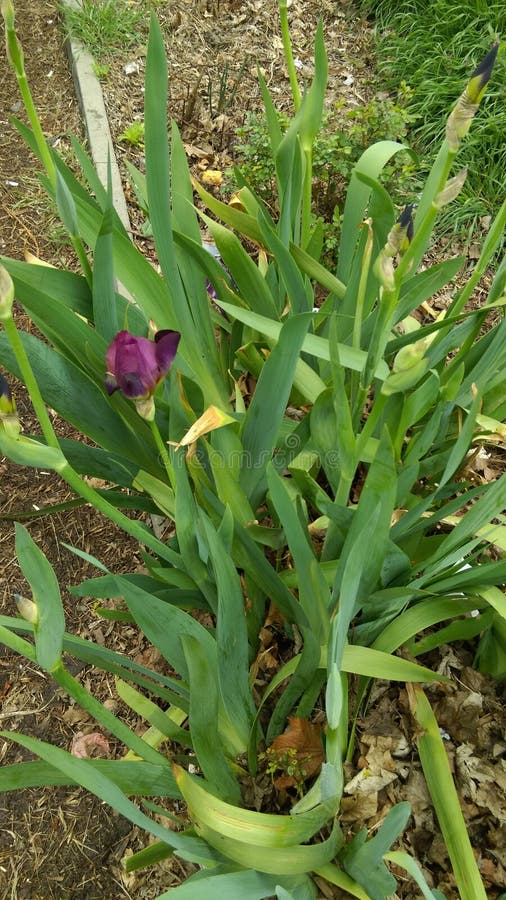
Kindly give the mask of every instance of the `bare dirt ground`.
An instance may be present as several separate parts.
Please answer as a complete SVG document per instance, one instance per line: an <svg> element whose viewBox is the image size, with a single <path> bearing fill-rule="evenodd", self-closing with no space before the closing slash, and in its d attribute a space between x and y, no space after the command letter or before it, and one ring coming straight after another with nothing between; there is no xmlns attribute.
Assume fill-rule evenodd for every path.
<svg viewBox="0 0 506 900"><path fill-rule="evenodd" d="M169 59L171 112L181 128L192 164L198 169L224 169L234 160L234 133L248 111L261 108L255 68L259 64L279 105L289 105L289 87L284 72L276 8L274 0L201 4L176 0L157 4L157 13L166 33ZM120 897L149 900L186 877L177 860L132 880L122 874L121 857L145 845L146 837L82 790L61 788L0 795L0 900L97 900ZM464 645L434 654L423 662L455 676L452 688L434 688L430 694L447 737L448 754L456 776L464 810L490 898L497 898L506 888L506 875L502 866L506 844L506 748L501 687L472 671L472 649ZM457 894L413 746L412 732L403 692L380 684L366 717L359 723L361 760L350 769L350 779L363 764L383 772L384 788L359 802L351 795L343 805L343 822L373 828L393 802L408 799L414 812L403 842L450 900ZM38 185L34 161L8 121L10 113L21 114L16 83L2 56L0 66L0 254L22 258L25 249L55 264L72 264L72 257L56 219ZM50 0L16 0L17 19L30 82L46 133L66 154L70 131L83 137L55 3ZM329 56L330 102L344 99L352 108L369 97L372 47L370 27L356 16L350 3L294 1L290 12L294 45L300 71L310 74L313 36L318 14L323 16ZM70 703L43 674L0 648L0 724L3 729L24 731L69 749L76 732L93 730L92 722ZM29 521L30 533L54 565L63 590L91 574L91 568L63 546L63 541L94 554L114 571L132 571L137 562L135 545L87 507ZM25 511L70 499L65 488L54 475L18 468L0 459L0 613L14 614L13 592L21 589L21 578L14 551L13 518ZM123 129L142 116L145 45L142 39L137 48L106 60L111 66L103 90L122 167L126 157L142 168L142 149L118 140ZM134 631L99 620L89 602L64 594L68 630L141 658L147 649ZM114 686L85 667L78 674L100 699L114 700ZM140 236L141 219L125 177L135 237L151 255L151 243ZM31 410L21 388L15 393L25 431L30 432ZM24 757L17 747L0 741L0 762L11 763ZM408 900L418 896L411 883L400 881L398 896ZM217 110L216 101L226 71L226 108ZM398 755L401 737L407 742L408 754Z"/></svg>

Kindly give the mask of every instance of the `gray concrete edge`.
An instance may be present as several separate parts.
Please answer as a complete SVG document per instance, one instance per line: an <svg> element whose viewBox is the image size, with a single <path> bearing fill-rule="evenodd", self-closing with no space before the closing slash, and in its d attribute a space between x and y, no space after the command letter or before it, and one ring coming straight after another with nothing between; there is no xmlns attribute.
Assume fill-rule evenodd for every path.
<svg viewBox="0 0 506 900"><path fill-rule="evenodd" d="M131 227L119 169L114 149L100 82L95 73L93 58L80 42L72 38L68 38L65 43L70 64L77 97L89 145L89 150L98 175L103 185L107 187L108 155L110 159L113 204L126 230L131 232ZM62 7L80 8L79 0L62 0Z"/></svg>

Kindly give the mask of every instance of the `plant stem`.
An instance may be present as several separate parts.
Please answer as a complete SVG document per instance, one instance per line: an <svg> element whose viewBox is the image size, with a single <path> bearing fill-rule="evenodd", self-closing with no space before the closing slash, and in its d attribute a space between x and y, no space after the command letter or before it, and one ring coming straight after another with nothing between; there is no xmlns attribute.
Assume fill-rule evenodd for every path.
<svg viewBox="0 0 506 900"><path fill-rule="evenodd" d="M472 273L466 284L462 290L453 301L449 307L447 315L458 315L463 309L468 301L490 262L491 257L504 230L506 222L506 199L502 205L491 227L484 244L482 252Z"/></svg>
<svg viewBox="0 0 506 900"><path fill-rule="evenodd" d="M10 4L10 10L4 10L4 15L6 30L7 55L16 77L23 102L36 141L40 156L53 188L56 189L56 175L55 166L48 146L43 133L30 90L24 67L24 55L16 34L14 22L14 10Z"/></svg>
<svg viewBox="0 0 506 900"><path fill-rule="evenodd" d="M367 238L361 264L361 271L357 295L353 328L352 345L357 350L361 350L361 338L365 297L370 268L373 245L373 236L372 223L371 219L367 219L364 223L364 227L368 228ZM357 418L359 386L359 373L352 371L350 389L351 405L355 410L355 424L357 424Z"/></svg>
<svg viewBox="0 0 506 900"><path fill-rule="evenodd" d="M352 411L352 419L354 430L358 429L369 387L374 378L374 374L380 361L384 355L385 347L389 339L393 316L398 298L401 281L396 279L396 288L392 290L383 290L377 311L366 362L360 376L359 386L354 399L354 407Z"/></svg>
<svg viewBox="0 0 506 900"><path fill-rule="evenodd" d="M305 166L302 206L301 223L301 245L302 249L306 249L308 245L310 237L311 214L312 198L312 145L304 150Z"/></svg>
<svg viewBox="0 0 506 900"><path fill-rule="evenodd" d="M378 391L372 408L362 430L358 436L356 442L356 455L355 459L357 467L360 462L360 457L369 439L372 435L374 430L377 425L384 410L388 397L384 394Z"/></svg>
<svg viewBox="0 0 506 900"><path fill-rule="evenodd" d="M168 477L170 486L175 490L175 479L172 465L170 461L167 448L162 438L156 421L153 418L149 423L158 450Z"/></svg>
<svg viewBox="0 0 506 900"><path fill-rule="evenodd" d="M182 562L179 554L167 547L157 538L139 521L131 519L111 504L86 482L67 462L62 468L58 470L60 474L73 490L119 527L155 553L169 562L177 568L182 568Z"/></svg>
<svg viewBox="0 0 506 900"><path fill-rule="evenodd" d="M415 233L413 239L398 264L395 275L397 284L401 285L403 277L413 266L417 266L424 252L435 221L440 210L434 201L437 196L443 189L446 183L457 152L450 151L445 141L441 148L437 162L439 162L438 171L433 182L429 176L428 184L429 190L428 195L424 196L420 205L419 214L415 219Z"/></svg>
<svg viewBox="0 0 506 900"><path fill-rule="evenodd" d="M14 320L12 316L3 320L4 327L19 367L22 379L27 389L35 412L41 427L47 445L60 450L60 446L51 422L36 379Z"/></svg>
<svg viewBox="0 0 506 900"><path fill-rule="evenodd" d="M373 244L373 240L372 219L367 219L364 223L364 227L368 228L367 238L361 264L361 272L357 295L353 328L353 334L352 345L356 350L361 350L361 335L363 315L365 296L371 260Z"/></svg>

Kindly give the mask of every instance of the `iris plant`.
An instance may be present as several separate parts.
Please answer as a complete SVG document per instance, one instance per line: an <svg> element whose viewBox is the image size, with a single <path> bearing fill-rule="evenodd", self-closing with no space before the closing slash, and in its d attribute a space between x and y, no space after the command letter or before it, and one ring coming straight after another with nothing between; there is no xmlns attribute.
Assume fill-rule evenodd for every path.
<svg viewBox="0 0 506 900"><path fill-rule="evenodd" d="M135 401L138 412L144 418L151 421L154 417L154 408L153 395L158 385L166 375L175 357L181 335L177 331L163 330L156 332L153 341L143 337L135 336L123 329L115 337L109 346L106 355L107 372L105 379L106 389L109 395L119 389L124 396Z"/></svg>

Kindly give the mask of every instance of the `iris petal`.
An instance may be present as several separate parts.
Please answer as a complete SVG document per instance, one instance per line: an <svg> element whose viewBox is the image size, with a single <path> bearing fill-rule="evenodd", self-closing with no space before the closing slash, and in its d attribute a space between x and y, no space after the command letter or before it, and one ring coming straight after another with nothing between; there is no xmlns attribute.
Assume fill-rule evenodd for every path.
<svg viewBox="0 0 506 900"><path fill-rule="evenodd" d="M167 373L177 352L180 335L177 331L165 330L157 332L153 341L146 338L133 335L124 329L118 333L108 348L106 354L107 373L105 379L106 390L110 395L119 388L124 396L130 399L145 398L151 397L157 386Z"/></svg>
<svg viewBox="0 0 506 900"><path fill-rule="evenodd" d="M168 330L163 330L155 333L155 351L156 359L162 375L165 375L172 363L177 352L179 342L181 337L180 332Z"/></svg>

